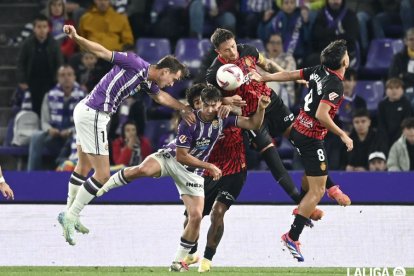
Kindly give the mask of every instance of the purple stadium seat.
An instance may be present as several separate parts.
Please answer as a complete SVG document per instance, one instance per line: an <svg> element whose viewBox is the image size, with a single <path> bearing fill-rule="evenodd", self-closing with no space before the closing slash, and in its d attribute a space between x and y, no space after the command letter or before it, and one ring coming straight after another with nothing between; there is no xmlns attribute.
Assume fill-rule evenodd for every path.
<svg viewBox="0 0 414 276"><path fill-rule="evenodd" d="M378 107L379 102L384 98L384 85L382 81L368 81L358 80L356 85L355 88L356 93L363 98L364 98L367 104L367 108L370 112L370 113L374 115L375 114Z"/></svg>
<svg viewBox="0 0 414 276"><path fill-rule="evenodd" d="M388 69L391 64L394 53L395 54L401 50L403 46L401 40L398 40L386 38L384 39L373 39L370 44L367 57L367 61L363 71L369 74L378 75L387 75Z"/></svg>
<svg viewBox="0 0 414 276"><path fill-rule="evenodd" d="M192 38L187 38L185 39L179 39L177 42L175 52L175 56L187 66L189 70L191 75L194 76L197 74L201 64L201 61L206 51L206 44L205 40L201 40Z"/></svg>
<svg viewBox="0 0 414 276"><path fill-rule="evenodd" d="M152 144L154 149L157 149L155 148L159 139L160 136L168 132L170 127L170 120L149 120L146 122L146 126L144 135L150 140Z"/></svg>
<svg viewBox="0 0 414 276"><path fill-rule="evenodd" d="M141 38L137 40L137 47L136 51L139 56L148 62L152 64L156 64L160 59L167 55L171 54L171 48L170 43L168 39L158 38Z"/></svg>
<svg viewBox="0 0 414 276"><path fill-rule="evenodd" d="M208 52L211 47L213 47L210 41L211 40L206 39L202 39L200 42L203 53L203 56Z"/></svg>
<svg viewBox="0 0 414 276"><path fill-rule="evenodd" d="M192 85L192 80L187 79L176 82L172 87L167 87L163 89L165 91L169 93L175 98L179 99L181 98L185 98L185 90Z"/></svg>
<svg viewBox="0 0 414 276"><path fill-rule="evenodd" d="M237 40L237 43L250 45L255 47L259 50L258 51L262 53L265 52L265 47L263 41L259 39L241 39Z"/></svg>

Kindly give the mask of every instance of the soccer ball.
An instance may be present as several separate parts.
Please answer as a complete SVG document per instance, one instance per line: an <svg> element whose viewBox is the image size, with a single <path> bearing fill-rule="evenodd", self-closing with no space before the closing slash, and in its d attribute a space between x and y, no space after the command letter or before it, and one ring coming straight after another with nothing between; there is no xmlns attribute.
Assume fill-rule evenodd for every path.
<svg viewBox="0 0 414 276"><path fill-rule="evenodd" d="M216 80L219 86L223 89L227 91L231 91L236 89L241 86L242 83L243 85L244 75L242 71L237 65L233 64L225 64L220 67L217 72L216 76Z"/></svg>

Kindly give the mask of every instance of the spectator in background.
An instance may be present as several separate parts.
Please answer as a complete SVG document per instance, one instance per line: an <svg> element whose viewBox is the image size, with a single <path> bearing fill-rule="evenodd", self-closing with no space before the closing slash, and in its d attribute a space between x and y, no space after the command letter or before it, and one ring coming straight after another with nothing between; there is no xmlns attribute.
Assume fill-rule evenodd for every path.
<svg viewBox="0 0 414 276"><path fill-rule="evenodd" d="M402 51L394 55L392 63L389 69L389 78L399 78L403 80L405 88L405 94L407 98L411 103L412 108L414 109L414 28L409 28L406 33L404 40L405 47Z"/></svg>
<svg viewBox="0 0 414 276"><path fill-rule="evenodd" d="M87 52L83 52L73 56L73 57L69 62L75 71L76 77L77 82L81 85L82 89L88 92L90 92L99 81L106 73L108 70L107 65L105 62L98 60L96 56L92 53Z"/></svg>
<svg viewBox="0 0 414 276"><path fill-rule="evenodd" d="M283 41L283 50L287 53L293 55L300 64L307 53L306 50L310 38L309 10L306 8L300 8L296 6L296 0L283 0L280 11L272 18L270 22L265 25L259 25L259 36L262 40L267 41L271 34L280 34Z"/></svg>
<svg viewBox="0 0 414 276"><path fill-rule="evenodd" d="M353 117L353 122L354 130L351 132L350 137L354 142L354 147L352 151L348 152L343 147L343 167L345 167L346 171L366 171L369 169L368 164L369 154L376 151L387 152L388 149L384 140L377 132L377 131L371 128L371 121L368 110L361 109L361 110L356 111Z"/></svg>
<svg viewBox="0 0 414 276"><path fill-rule="evenodd" d="M403 89L404 85L403 81L397 78L390 78L386 83L386 98L379 103L377 112L378 116L377 120L378 122L378 130L386 137L388 146L389 148L401 135L401 131L400 126L402 121L406 118L412 116L412 110L409 102L404 95L404 91Z"/></svg>
<svg viewBox="0 0 414 276"><path fill-rule="evenodd" d="M198 38L202 38L204 29L205 22L212 25L212 31L217 27L227 29L235 33L236 29L236 8L237 0L212 0L208 1L198 0L192 0L189 7L190 35Z"/></svg>
<svg viewBox="0 0 414 276"><path fill-rule="evenodd" d="M148 155L152 153L151 143L147 138L137 133L136 123L132 121L128 121L123 125L122 130L122 135L118 138L112 142L112 157L115 165L123 164L121 165L130 166L139 165Z"/></svg>
<svg viewBox="0 0 414 276"><path fill-rule="evenodd" d="M50 32L54 39L58 41L62 53L66 59L67 59L75 53L77 47L75 43L64 34L63 29L63 25L67 24L69 25L73 25L76 23L67 17L66 11L65 4L64 0L49 0L47 6L47 15L49 19L49 24Z"/></svg>
<svg viewBox="0 0 414 276"><path fill-rule="evenodd" d="M372 22L373 24L374 38L384 38L390 35L394 35L395 30L392 29L393 26L401 26L400 8L401 0L378 0L376 4L382 9L376 14ZM403 30L401 27L398 31L398 35L400 34L399 32Z"/></svg>
<svg viewBox="0 0 414 276"><path fill-rule="evenodd" d="M170 120L170 125L168 132L162 134L159 138L157 144L157 148L160 148L166 145L170 142L175 138L177 134L178 126L181 120L181 118L178 112L174 112ZM200 101L200 105L201 107L201 103ZM200 107L201 108L196 108L198 109L202 108Z"/></svg>
<svg viewBox="0 0 414 276"><path fill-rule="evenodd" d="M109 0L94 0L94 4L90 10L89 10L81 17L79 25L79 34L89 40L99 43L109 50L116 51L121 51L126 44L134 44L134 40L128 19L125 15L117 13L112 7Z"/></svg>
<svg viewBox="0 0 414 276"><path fill-rule="evenodd" d="M400 10L400 16L401 18L404 31L405 32L407 32L409 29L414 27L414 1L412 0L403 0L401 1Z"/></svg>
<svg viewBox="0 0 414 276"><path fill-rule="evenodd" d="M347 42L347 47L350 58L350 68L356 63L356 57L355 46L359 36L359 29L358 20L355 14L352 10L348 9L344 0L326 0L326 5L324 9L320 10L315 20L311 34L313 45L312 44L313 51L311 55L307 58L305 66L315 66L320 64L319 56L321 51L332 41L340 39L345 39Z"/></svg>
<svg viewBox="0 0 414 276"><path fill-rule="evenodd" d="M28 164L28 171L38 170L42 168L42 153L45 147L53 154L57 156L67 139L71 138L74 130L73 111L76 104L85 97L85 93L75 81L75 74L73 68L68 65L62 65L58 71L58 84L45 95L42 103L41 122L42 131L32 135L29 147Z"/></svg>
<svg viewBox="0 0 414 276"><path fill-rule="evenodd" d="M370 153L368 158L369 170L370 171L387 171L387 166L386 155L382 152L377 151L377 152Z"/></svg>
<svg viewBox="0 0 414 276"><path fill-rule="evenodd" d="M269 0L241 0L240 11L239 16L237 20L241 23L237 25L238 30L238 37L256 38L257 36L258 27L260 23L267 24L270 20L274 14L276 9L277 9L275 1Z"/></svg>
<svg viewBox="0 0 414 276"><path fill-rule="evenodd" d="M53 39L49 33L49 25L47 17L43 15L39 15L34 20L33 36L32 36L25 40L19 53L17 67L17 79L19 87L22 91L30 90L33 111L40 115L41 106L43 98L47 91L54 85L56 72L59 67L63 62L63 58L57 42Z"/></svg>
<svg viewBox="0 0 414 276"><path fill-rule="evenodd" d="M414 171L414 117L410 117L403 120L401 125L402 131L402 135L392 146L390 150L388 159L387 164L389 171Z"/></svg>
<svg viewBox="0 0 414 276"><path fill-rule="evenodd" d="M344 98L341 106L338 111L338 116L344 130L350 133L353 127L352 122L353 116L357 110L363 109L367 109L367 105L365 100L356 93L355 88L357 81L357 73L354 69L349 69L345 72L343 84L344 88Z"/></svg>
<svg viewBox="0 0 414 276"><path fill-rule="evenodd" d="M284 52L282 38L280 34L271 34L269 38L266 43L266 50L265 57L275 62L286 71L291 71L296 70L296 62L292 54ZM295 85L293 81L287 82L267 82L266 84L275 91L276 91L285 103L291 108L296 102L295 89ZM264 71L259 68L259 73L264 73Z"/></svg>
<svg viewBox="0 0 414 276"><path fill-rule="evenodd" d="M14 200L14 195L13 191L10 187L6 182L3 175L1 168L0 166L0 191L5 198L8 199Z"/></svg>

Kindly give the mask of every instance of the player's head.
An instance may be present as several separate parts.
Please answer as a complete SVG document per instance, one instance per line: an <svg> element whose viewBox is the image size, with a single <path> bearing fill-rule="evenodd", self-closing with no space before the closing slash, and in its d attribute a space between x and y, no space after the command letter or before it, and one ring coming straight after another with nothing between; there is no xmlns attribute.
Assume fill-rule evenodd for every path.
<svg viewBox="0 0 414 276"><path fill-rule="evenodd" d="M403 134L407 141L410 145L414 145L414 117L408 117L410 118L406 118L402 121L401 126L403 133Z"/></svg>
<svg viewBox="0 0 414 276"><path fill-rule="evenodd" d="M217 115L218 110L222 103L222 95L219 89L211 85L209 85L203 89L201 93L202 107L202 111L204 116L209 120L213 120Z"/></svg>
<svg viewBox="0 0 414 276"><path fill-rule="evenodd" d="M177 81L187 76L188 75L188 71L185 65L181 63L178 59L171 55L168 55L161 59L155 66L158 71L155 81L160 88L163 88L167 86L171 86Z"/></svg>
<svg viewBox="0 0 414 276"><path fill-rule="evenodd" d="M235 35L230 31L225 29L217 28L212 35L210 40L214 47L216 52L218 53L220 57L229 62L237 60L239 56L235 39Z"/></svg>
<svg viewBox="0 0 414 276"><path fill-rule="evenodd" d="M37 40L42 41L43 41L47 38L49 31L49 26L48 19L45 15L39 14L41 15L36 16L33 22L34 29L33 27L34 36L35 36Z"/></svg>
<svg viewBox="0 0 414 276"><path fill-rule="evenodd" d="M332 42L326 47L325 47L321 53L320 58L321 64L328 68L332 70L337 70L343 67L343 68L347 69L349 66L349 56L347 50L346 41L342 39L341 40L337 40Z"/></svg>
<svg viewBox="0 0 414 276"><path fill-rule="evenodd" d="M404 84L402 80L398 78L391 78L387 80L386 85L386 97L387 95L389 101L394 102L400 100L404 93Z"/></svg>
<svg viewBox="0 0 414 276"><path fill-rule="evenodd" d="M202 108L201 93L203 89L207 87L207 84L203 83L193 84L190 88L187 89L186 94L186 98L189 105L195 110L201 109Z"/></svg>
<svg viewBox="0 0 414 276"><path fill-rule="evenodd" d="M365 109L357 109L353 115L353 119L352 122L356 133L361 135L366 134L369 132L370 124L371 126L371 121L369 112Z"/></svg>

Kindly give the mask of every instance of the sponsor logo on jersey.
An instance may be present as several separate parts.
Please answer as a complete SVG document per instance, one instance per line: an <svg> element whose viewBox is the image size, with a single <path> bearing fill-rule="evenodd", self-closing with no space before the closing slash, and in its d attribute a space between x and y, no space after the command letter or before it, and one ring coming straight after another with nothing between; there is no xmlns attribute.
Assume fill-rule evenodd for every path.
<svg viewBox="0 0 414 276"><path fill-rule="evenodd" d="M332 101L336 99L336 98L340 96L336 93L335 92L331 92L328 97L329 97L329 100Z"/></svg>
<svg viewBox="0 0 414 276"><path fill-rule="evenodd" d="M320 167L321 170L324 171L326 170L327 166L325 162L321 162Z"/></svg>
<svg viewBox="0 0 414 276"><path fill-rule="evenodd" d="M183 135L180 135L178 138L179 142L181 143L185 143L187 139L187 136Z"/></svg>
<svg viewBox="0 0 414 276"><path fill-rule="evenodd" d="M203 137L201 141L196 141L195 149L196 148L202 150L204 150L208 148L210 144L210 139Z"/></svg>
<svg viewBox="0 0 414 276"><path fill-rule="evenodd" d="M213 120L211 124L212 124L213 129L217 129L219 125L219 121L217 120Z"/></svg>
<svg viewBox="0 0 414 276"><path fill-rule="evenodd" d="M188 187L197 188L204 188L204 185L202 184L188 182L187 181L185 185Z"/></svg>

